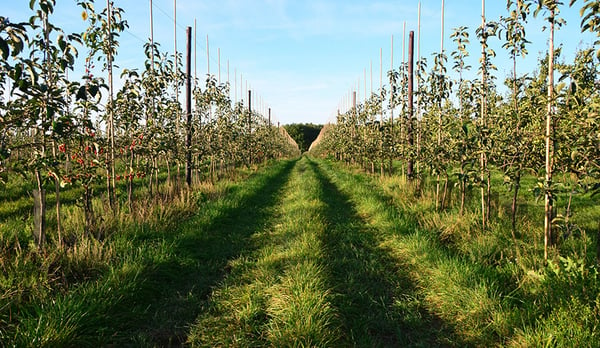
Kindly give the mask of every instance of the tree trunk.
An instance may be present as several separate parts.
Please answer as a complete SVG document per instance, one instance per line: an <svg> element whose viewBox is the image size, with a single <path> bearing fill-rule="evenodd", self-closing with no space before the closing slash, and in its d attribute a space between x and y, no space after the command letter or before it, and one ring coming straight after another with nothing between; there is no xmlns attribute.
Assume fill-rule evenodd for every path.
<svg viewBox="0 0 600 348"><path fill-rule="evenodd" d="M492 195L491 194L491 173L488 169L486 175L487 175L486 186L487 191L486 196L487 194L486 201L486 220L489 225L491 210L491 199ZM488 165L486 158L486 169Z"/></svg>
<svg viewBox="0 0 600 348"><path fill-rule="evenodd" d="M167 177L166 184L167 190L169 197L171 197L174 190L173 187L171 177L171 173L170 162L168 158L168 156L166 156L165 159L165 161L167 169Z"/></svg>
<svg viewBox="0 0 600 348"><path fill-rule="evenodd" d="M513 236L516 231L516 218L518 206L517 203L520 186L521 174L520 169L518 169L514 180L514 190L512 199L511 210L511 217Z"/></svg>
<svg viewBox="0 0 600 348"><path fill-rule="evenodd" d="M92 197L93 193L91 188L87 185L84 189L84 200L83 204L84 208L84 213L86 224L84 235L86 237L93 235L94 225L94 217L92 203Z"/></svg>
<svg viewBox="0 0 600 348"><path fill-rule="evenodd" d="M55 203L56 214L57 230L58 244L59 248L62 248L62 230L61 223L62 225L61 216L61 212L60 191L60 180L57 178L55 178L55 187L56 205Z"/></svg>
<svg viewBox="0 0 600 348"><path fill-rule="evenodd" d="M43 189L40 171L36 169L35 174L37 186L37 190L33 190L34 206L34 229L33 233L35 242L38 248L42 249L45 243L46 239L45 229L46 225L46 203L45 190Z"/></svg>
<svg viewBox="0 0 600 348"><path fill-rule="evenodd" d="M133 177L129 176L127 178L127 182L128 200L129 212L132 213L133 211L133 189L134 191ZM135 174L133 172L134 154L132 149L130 152L130 162L129 160L130 171L129 175Z"/></svg>

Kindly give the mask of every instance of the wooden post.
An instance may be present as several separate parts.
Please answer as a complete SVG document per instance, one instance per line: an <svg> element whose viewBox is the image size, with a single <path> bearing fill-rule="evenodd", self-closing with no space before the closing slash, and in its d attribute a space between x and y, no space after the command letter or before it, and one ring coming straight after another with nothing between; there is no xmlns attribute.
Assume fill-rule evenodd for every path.
<svg viewBox="0 0 600 348"><path fill-rule="evenodd" d="M383 73L382 54L382 48L380 48L380 93L384 92L383 91ZM383 118L384 114L383 109L383 97L381 100L381 109L380 122L383 127Z"/></svg>
<svg viewBox="0 0 600 348"><path fill-rule="evenodd" d="M237 68L234 68L234 105L237 104Z"/></svg>
<svg viewBox="0 0 600 348"><path fill-rule="evenodd" d="M150 0L150 26L151 54L151 70L155 69L154 68L154 50L153 31L153 2L154 1Z"/></svg>
<svg viewBox="0 0 600 348"><path fill-rule="evenodd" d="M380 144L381 148L380 149L381 153L380 158L380 174L383 178L384 174L384 151L385 135L385 128L379 128L384 130L384 131L380 132L381 143ZM379 91L381 96L383 96L383 76L382 53L382 48L380 48L380 87ZM384 113L384 107L383 98L381 98L380 103L381 110L380 119L380 127L384 127L384 121L383 123Z"/></svg>
<svg viewBox="0 0 600 348"><path fill-rule="evenodd" d="M230 69L229 58L227 61L227 81L228 91L228 95L229 99L231 97L230 78Z"/></svg>
<svg viewBox="0 0 600 348"><path fill-rule="evenodd" d="M370 64L370 92L372 95L373 91L373 63L371 59Z"/></svg>
<svg viewBox="0 0 600 348"><path fill-rule="evenodd" d="M364 70L364 100L365 104L367 100L367 71L365 67Z"/></svg>
<svg viewBox="0 0 600 348"><path fill-rule="evenodd" d="M206 43L207 61L207 73L210 77L210 63L209 46L209 37L207 33L206 38Z"/></svg>
<svg viewBox="0 0 600 348"><path fill-rule="evenodd" d="M251 90L248 90L248 139L249 161L249 166L252 165L253 160L252 145L251 141L252 125L252 95Z"/></svg>
<svg viewBox="0 0 600 348"><path fill-rule="evenodd" d="M410 31L409 35L408 52L408 102L407 125L407 140L410 154L414 143L413 136L413 116L414 112L413 107L413 85L414 81L413 77L414 73L414 31ZM413 171L414 163L414 159L412 155L408 155L407 172L408 181L412 181L414 175Z"/></svg>
<svg viewBox="0 0 600 348"><path fill-rule="evenodd" d="M186 142L186 182L189 189L192 184L192 123L191 100L191 27L188 26L186 31L187 37L186 66L186 104L187 126L186 133L187 131Z"/></svg>
<svg viewBox="0 0 600 348"><path fill-rule="evenodd" d="M546 181L544 227L544 259L548 260L548 250L552 243L552 230L553 208L553 202L550 189L552 184L553 166L553 154L552 150L553 146L553 109L554 87L554 36L555 26L554 21L556 14L554 9L550 9L550 33L548 59L548 94L546 121L545 134L545 161Z"/></svg>
<svg viewBox="0 0 600 348"><path fill-rule="evenodd" d="M113 67L112 44L112 9L110 0L107 0L107 18L109 51L107 55L108 80L109 88L109 100L107 109L108 115L108 123L107 131L110 143L110 153L109 176L107 184L108 190L109 205L113 210L116 208L115 203L116 199L115 192L115 155L114 124L114 108L113 101L114 97L113 78Z"/></svg>
<svg viewBox="0 0 600 348"><path fill-rule="evenodd" d="M482 22L481 27L483 37L481 51L482 56L481 60L482 64L481 75L482 90L481 95L481 118L480 123L482 128L486 128L486 82L487 76L486 67L487 53L486 55L485 28L486 24L485 13L485 0L482 0L482 15L481 13ZM480 154L480 177L482 185L480 190L481 198L482 228L486 229L487 221L486 202L485 193L486 191L483 185L485 179L486 163L485 150L482 148ZM482 139L482 147L483 144L484 139Z"/></svg>
<svg viewBox="0 0 600 348"><path fill-rule="evenodd" d="M444 50L444 29L445 5L444 0L442 0L441 9L441 24L440 47L440 54L443 54ZM437 144L438 148L442 147L441 146L442 140L441 128L442 130L442 98L440 97L439 103L438 107L439 107L438 121ZM440 202L440 175L438 172L436 179L436 192L435 196L436 200L436 210L440 209L439 208ZM443 84L441 87L444 88Z"/></svg>
<svg viewBox="0 0 600 348"><path fill-rule="evenodd" d="M445 5L444 0L442 0L441 9L441 51L443 54L444 46L444 23L445 15L444 13L445 9Z"/></svg>
<svg viewBox="0 0 600 348"><path fill-rule="evenodd" d="M416 133L416 174L418 177L420 173L421 151L421 97L417 98ZM421 1L418 5L417 38L417 79L417 83L416 88L418 92L418 95L420 95L421 85L420 87L421 77L421 73L420 69L421 61L420 49L421 33ZM419 189L421 182L419 178L417 191Z"/></svg>
<svg viewBox="0 0 600 348"><path fill-rule="evenodd" d="M390 85L390 115L391 129L393 132L394 114L394 106L395 108L394 101L394 86ZM391 71L393 74L394 64L394 37L392 34L391 39Z"/></svg>
<svg viewBox="0 0 600 348"><path fill-rule="evenodd" d="M198 20L194 19L194 83L197 84L197 21Z"/></svg>

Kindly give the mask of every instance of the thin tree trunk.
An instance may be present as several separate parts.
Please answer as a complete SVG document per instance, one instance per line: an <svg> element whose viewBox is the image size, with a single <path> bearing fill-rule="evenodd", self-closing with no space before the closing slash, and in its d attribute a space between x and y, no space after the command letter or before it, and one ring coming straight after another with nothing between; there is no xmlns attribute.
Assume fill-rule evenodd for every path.
<svg viewBox="0 0 600 348"><path fill-rule="evenodd" d="M552 149L552 119L554 90L554 23L555 11L551 8L550 21L550 34L549 45L548 68L548 95L546 121L545 144L545 161L546 181L544 225L544 259L548 260L548 249L552 244L552 219L553 203L551 190L553 169L552 161L553 161L551 149Z"/></svg>
<svg viewBox="0 0 600 348"><path fill-rule="evenodd" d="M132 213L133 211L133 192L134 188L133 177L129 176L127 177L128 183L128 200L129 212ZM130 167L130 171L133 167L134 159L134 154L132 149L130 152L130 161L129 163ZM130 175L132 174L131 172Z"/></svg>
<svg viewBox="0 0 600 348"><path fill-rule="evenodd" d="M33 233L35 242L39 249L43 248L45 243L46 237L45 231L46 223L45 212L46 214L46 202L45 191L42 184L41 174L39 170L35 169L35 174L37 189L33 190L34 206L34 229Z"/></svg>
<svg viewBox="0 0 600 348"><path fill-rule="evenodd" d="M173 189L171 177L171 172L170 163L167 155L165 158L165 159L167 170L167 177L166 184L167 190L169 197L172 195L173 191Z"/></svg>
<svg viewBox="0 0 600 348"><path fill-rule="evenodd" d="M486 176L487 174L486 187L487 190L486 195L486 220L489 225L491 210L491 172L487 169ZM486 159L486 169L488 165L487 161L487 157Z"/></svg>
<svg viewBox="0 0 600 348"><path fill-rule="evenodd" d="M89 186L84 187L84 214L86 222L86 228L85 226L84 236L87 238L93 234L94 224L94 217L92 203L92 197L93 193Z"/></svg>
<svg viewBox="0 0 600 348"><path fill-rule="evenodd" d="M440 206L440 210L444 210L446 207L446 199L448 182L447 175L444 176L444 181L441 189Z"/></svg>
<svg viewBox="0 0 600 348"><path fill-rule="evenodd" d="M571 191L570 189L568 202L565 214L565 223L566 233L565 231L566 236L570 236L571 232L570 224L571 208L573 193L572 189Z"/></svg>
<svg viewBox="0 0 600 348"><path fill-rule="evenodd" d="M511 212L511 217L513 235L516 231L516 220L518 205L518 192L519 194L521 176L520 169L518 169L514 180L514 190L512 199Z"/></svg>
<svg viewBox="0 0 600 348"><path fill-rule="evenodd" d="M464 210L466 198L466 194L467 184L465 176L464 165L464 160L461 164L461 191L460 208L459 213L461 216L464 215Z"/></svg>
<svg viewBox="0 0 600 348"><path fill-rule="evenodd" d="M57 235L58 239L58 244L59 248L62 248L63 243L62 238L62 230L61 211L60 190L60 180L57 178L55 178L55 189L56 203L55 207L56 211Z"/></svg>

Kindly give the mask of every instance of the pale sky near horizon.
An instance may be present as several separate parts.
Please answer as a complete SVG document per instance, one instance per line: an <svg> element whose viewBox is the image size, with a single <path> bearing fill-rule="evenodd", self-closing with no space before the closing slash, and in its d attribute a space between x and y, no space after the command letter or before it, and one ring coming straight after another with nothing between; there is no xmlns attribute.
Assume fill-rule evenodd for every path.
<svg viewBox="0 0 600 348"><path fill-rule="evenodd" d="M394 68L398 67L402 61L403 28L417 32L418 0L348 0L344 1L324 0L225 0L217 1L195 0L177 0L177 45L180 52L185 48L185 27L193 26L196 19L197 76L202 78L207 72L206 37L209 36L210 72L218 76L218 49L220 49L221 81L228 81L227 64L229 60L229 79L231 86L231 99L240 98L246 82L258 97L252 104L256 107L271 107L274 117L283 124L310 122L320 124L330 121L360 80L359 101L364 99L365 72L367 92L371 90L371 64L373 73L373 92L380 87L380 48L382 52L384 86L391 59L391 36L394 35ZM115 62L120 68L142 68L144 60L143 46L150 36L150 0L114 0L115 6L123 8L130 28L121 35L119 52ZM481 24L481 0L445 0L445 49L449 54L456 46L449 39L452 29L459 26L468 26L471 38L470 53L471 74L475 74L480 54L480 47L474 31ZM579 32L581 0L574 7L562 6L561 15L568 23L556 33L556 45L563 45L563 59L572 60L576 49L590 47L595 35ZM441 0L423 0L421 7L421 54L432 65L431 55L440 50ZM153 0L154 40L162 45L160 50L174 52L174 0ZM541 30L545 24L542 15L537 19L531 18L527 28L527 39L533 42L528 46L529 55L518 63L520 73L531 73L536 67L537 60L546 49L549 32ZM82 9L76 5L76 0L58 0L52 22L69 32L81 32L87 27L81 16ZM31 14L26 0L0 0L2 14L13 22L26 21ZM513 66L498 40L494 38L491 43L498 56L492 60L498 68L499 85L510 72ZM507 14L505 0L488 0L486 4L486 18L494 21ZM95 0L98 11L106 6L106 0ZM84 63L82 58L78 64L80 72ZM79 57L85 57L85 50L81 49ZM237 93L233 92L237 83Z"/></svg>

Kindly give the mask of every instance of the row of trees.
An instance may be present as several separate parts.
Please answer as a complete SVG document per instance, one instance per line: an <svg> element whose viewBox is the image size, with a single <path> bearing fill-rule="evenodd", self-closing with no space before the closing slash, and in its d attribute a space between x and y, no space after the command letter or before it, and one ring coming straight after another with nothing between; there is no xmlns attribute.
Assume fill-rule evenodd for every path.
<svg viewBox="0 0 600 348"><path fill-rule="evenodd" d="M535 190L540 197L545 197L545 250L557 237L551 233L552 227L570 216L571 195L575 192L586 192L596 187L600 177L600 95L598 88L599 60L593 48L578 51L572 63L562 62L560 49L554 49L554 31L564 23L559 16L562 3L558 1L507 0L507 15L488 23L483 15L482 25L475 32L482 51L477 79L470 80L463 77L472 68L465 62L470 53L470 33L466 27L454 28L451 37L455 46L449 58L445 50L433 55L433 62L429 67L426 58L419 59L414 69L410 61L388 73L391 88L383 89L362 104L356 105L346 113L338 113L337 124L326 127L312 148L316 153L335 155L338 159L360 164L374 172L377 165L383 174L386 167L391 172L393 160L401 160L408 179L420 185L426 172L436 180L436 208L447 208L449 186L452 181L460 188L459 211L463 214L470 187L479 187L481 191L481 221L484 229L490 218L491 184L490 167L501 170L513 192L512 215L513 236L516 229L517 203L522 175L533 172L540 179ZM550 37L548 55L540 60L538 70L532 74L519 74L518 58L527 54L525 23L533 15L543 14L548 22ZM512 63L512 73L504 82L509 91L504 97L498 93L492 60L496 54L487 43L495 37L499 38ZM593 1L586 1L582 8L582 30L598 31L597 19L599 12ZM568 191L569 201L564 214L557 214L554 204L557 194ZM385 117L385 99L401 110L397 118ZM418 87L414 95L409 90L413 73ZM554 180L552 174L557 171L566 174L561 181ZM557 85L554 81L555 70L560 77ZM455 78L449 78L449 68L453 70Z"/></svg>
<svg viewBox="0 0 600 348"><path fill-rule="evenodd" d="M151 42L144 46L146 57L144 69L123 69L120 77L123 83L119 90L114 91L113 59L119 46L119 35L128 27L123 11L108 1L102 10L96 10L93 0L78 1L88 26L84 32L68 34L51 22L56 0L31 0L30 5L32 16L27 23L14 23L0 15L0 185L6 184L16 173L33 182L35 238L38 247L45 243L46 190L50 184L55 192L58 238L60 244L60 192L65 188L76 186L83 189L82 203L86 221L85 234L93 234L96 216L92 204L92 197L102 191L110 208L115 209L124 202L132 210L136 185L146 185L151 195L158 192L159 171L167 170L166 185L171 192L181 189L180 170L186 163L185 153L191 153L195 180L216 179L218 174L242 165L250 166L269 159L297 155L299 149L283 129L271 126L271 120L239 102L234 105L229 97L229 84L219 84L213 76L208 76L204 87L194 80L191 143L186 144L185 116L177 94L184 82L181 56L161 52L159 44ZM76 67L81 50L84 54L85 74L78 80L69 75ZM119 181L126 181L127 199L121 203L116 192Z"/></svg>
<svg viewBox="0 0 600 348"><path fill-rule="evenodd" d="M301 151L304 152L308 151L311 144L317 137L322 129L322 125L317 125L310 123L303 124L299 123L295 124L289 124L284 126L289 135L293 138L298 145Z"/></svg>

